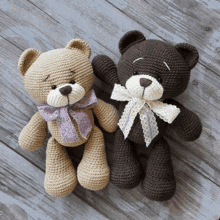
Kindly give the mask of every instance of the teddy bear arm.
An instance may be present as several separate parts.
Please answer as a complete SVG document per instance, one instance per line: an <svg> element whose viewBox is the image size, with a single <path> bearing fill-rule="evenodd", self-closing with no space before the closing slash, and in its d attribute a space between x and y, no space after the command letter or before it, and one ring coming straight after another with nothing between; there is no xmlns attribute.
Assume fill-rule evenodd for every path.
<svg viewBox="0 0 220 220"><path fill-rule="evenodd" d="M106 130L108 132L112 132L116 131L117 127L118 117L118 112L114 106L103 101L104 100L98 99L97 104L94 108L94 113L98 119L99 122L102 128Z"/></svg>
<svg viewBox="0 0 220 220"><path fill-rule="evenodd" d="M113 87L115 83L120 84L117 74L117 69L115 64L108 56L104 55L98 55L94 57L92 61L92 65L94 73L97 77L105 83Z"/></svg>
<svg viewBox="0 0 220 220"><path fill-rule="evenodd" d="M43 143L47 133L46 131L47 125L46 121L43 119L39 112L37 112L31 119L28 124L24 127L19 136L18 141L20 146L25 150L32 151L36 150L43 145Z"/></svg>
<svg viewBox="0 0 220 220"><path fill-rule="evenodd" d="M174 121L170 125L175 131L180 138L186 141L193 141L197 139L198 139L201 134L202 130L202 124L199 118L195 113L191 111L175 100L169 99L171 100L166 101L164 101L168 103L176 106L180 109L180 113L179 114Z"/></svg>

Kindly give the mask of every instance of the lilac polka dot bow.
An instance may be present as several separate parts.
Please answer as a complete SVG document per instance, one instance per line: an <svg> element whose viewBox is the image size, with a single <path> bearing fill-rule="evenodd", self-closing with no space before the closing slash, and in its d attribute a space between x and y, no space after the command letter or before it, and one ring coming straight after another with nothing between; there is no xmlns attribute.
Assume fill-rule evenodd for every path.
<svg viewBox="0 0 220 220"><path fill-rule="evenodd" d="M95 90L91 90L79 101L70 106L56 107L51 106L46 104L38 106L38 109L41 115L45 120L47 122L55 120L57 121L57 125L59 129L60 135L63 142L76 142L79 138L75 128L70 117L71 116L76 122L78 126L80 133L85 139L87 135L91 130L92 126L88 116L85 112L81 111L80 110L80 109L87 108L91 108L95 105L97 104L97 98L94 91Z"/></svg>

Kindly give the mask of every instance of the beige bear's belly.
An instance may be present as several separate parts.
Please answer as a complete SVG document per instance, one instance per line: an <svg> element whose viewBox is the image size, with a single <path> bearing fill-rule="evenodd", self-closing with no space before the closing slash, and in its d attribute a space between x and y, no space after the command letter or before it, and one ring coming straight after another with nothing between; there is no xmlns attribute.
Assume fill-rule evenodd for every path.
<svg viewBox="0 0 220 220"><path fill-rule="evenodd" d="M94 125L94 119L92 110L88 109L82 109L79 111L84 111L89 117L90 122L92 127L89 133L88 133L86 138L83 138L80 133L76 122L75 122L73 118L72 121L76 130L78 137L79 137L77 141L73 143L74 142L63 142L60 135L56 120L48 122L48 128L50 131L52 135L58 142L59 143L64 146L73 147L78 146L86 142L88 139L91 133L92 129Z"/></svg>

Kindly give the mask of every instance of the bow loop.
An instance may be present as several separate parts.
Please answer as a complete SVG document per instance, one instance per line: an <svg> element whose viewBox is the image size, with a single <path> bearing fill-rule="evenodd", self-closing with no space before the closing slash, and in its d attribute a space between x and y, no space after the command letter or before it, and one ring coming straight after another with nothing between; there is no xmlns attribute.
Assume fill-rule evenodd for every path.
<svg viewBox="0 0 220 220"><path fill-rule="evenodd" d="M151 109L155 114L166 122L170 124L173 122L173 121L177 116L180 112L180 109L178 108L174 105L161 102L157 101L154 101L149 104Z"/></svg>
<svg viewBox="0 0 220 220"><path fill-rule="evenodd" d="M57 108L47 105L40 105L39 104L38 109L41 115L45 120L47 122L54 120L56 120L60 114L60 110L61 109Z"/></svg>
<svg viewBox="0 0 220 220"><path fill-rule="evenodd" d="M129 93L127 89L119 84L115 84L114 87L113 91L111 95L111 99L121 101L128 101L132 99L133 98L131 94Z"/></svg>

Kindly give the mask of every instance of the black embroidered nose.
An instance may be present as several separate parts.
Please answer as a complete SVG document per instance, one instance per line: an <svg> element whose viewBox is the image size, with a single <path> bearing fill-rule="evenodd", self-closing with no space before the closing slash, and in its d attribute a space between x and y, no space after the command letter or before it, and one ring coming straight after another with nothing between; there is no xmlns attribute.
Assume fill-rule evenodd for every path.
<svg viewBox="0 0 220 220"><path fill-rule="evenodd" d="M71 93L72 89L72 87L70 86L66 86L59 89L59 90L61 94L66 96L67 95Z"/></svg>
<svg viewBox="0 0 220 220"><path fill-rule="evenodd" d="M144 78L140 78L140 85L143 87L147 87L153 82L151 80Z"/></svg>

